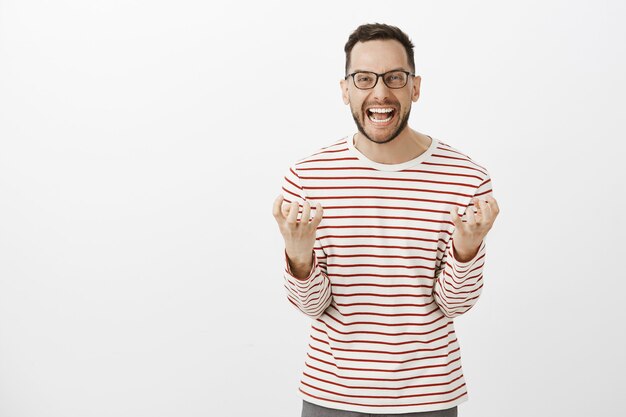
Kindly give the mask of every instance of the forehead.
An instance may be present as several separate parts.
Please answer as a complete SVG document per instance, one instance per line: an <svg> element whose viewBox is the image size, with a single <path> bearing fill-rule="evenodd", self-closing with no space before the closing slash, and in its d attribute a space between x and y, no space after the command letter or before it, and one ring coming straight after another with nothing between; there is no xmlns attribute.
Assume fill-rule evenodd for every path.
<svg viewBox="0 0 626 417"><path fill-rule="evenodd" d="M408 58L403 45L398 41L394 39L387 39L385 40L375 40L363 42L357 42L351 51L350 60L350 72L358 70L364 70L382 73L389 70L401 68L409 70Z"/></svg>

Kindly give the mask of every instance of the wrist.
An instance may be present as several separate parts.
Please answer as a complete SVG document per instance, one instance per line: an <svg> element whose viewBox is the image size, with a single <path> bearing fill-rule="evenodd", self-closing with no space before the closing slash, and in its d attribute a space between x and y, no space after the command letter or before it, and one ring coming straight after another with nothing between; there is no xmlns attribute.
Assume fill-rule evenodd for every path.
<svg viewBox="0 0 626 417"><path fill-rule="evenodd" d="M312 273L314 259L313 254L313 250L308 256L300 257L296 256L292 257L285 250L285 255L286 257L288 270L290 274L298 279L305 279Z"/></svg>
<svg viewBox="0 0 626 417"><path fill-rule="evenodd" d="M460 262L467 262L473 259L477 254L480 248L480 245L475 246L468 248L462 247L464 246L459 246L455 245L453 240L452 245L453 255L456 260Z"/></svg>
<svg viewBox="0 0 626 417"><path fill-rule="evenodd" d="M285 249L285 253L291 265L299 267L303 267L310 266L312 262L313 258L313 251L306 254L291 254Z"/></svg>

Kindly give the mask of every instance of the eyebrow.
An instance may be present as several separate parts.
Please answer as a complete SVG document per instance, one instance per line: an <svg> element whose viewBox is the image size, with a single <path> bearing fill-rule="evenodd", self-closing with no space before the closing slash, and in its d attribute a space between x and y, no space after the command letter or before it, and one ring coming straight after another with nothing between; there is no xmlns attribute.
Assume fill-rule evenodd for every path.
<svg viewBox="0 0 626 417"><path fill-rule="evenodd" d="M399 71L399 70L411 72L411 71L405 69L401 67L397 67L384 72L395 71ZM353 73L356 72L374 72L375 74L375 71L359 69L356 69L352 71Z"/></svg>

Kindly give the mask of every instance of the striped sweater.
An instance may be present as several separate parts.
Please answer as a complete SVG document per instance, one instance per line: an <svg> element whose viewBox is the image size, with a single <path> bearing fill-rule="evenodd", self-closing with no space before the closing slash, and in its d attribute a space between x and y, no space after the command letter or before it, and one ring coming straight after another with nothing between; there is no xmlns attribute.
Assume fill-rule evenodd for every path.
<svg viewBox="0 0 626 417"><path fill-rule="evenodd" d="M293 277L285 251L284 283L288 300L299 310L312 318L307 351L298 392L302 399L325 407L368 413L411 413L451 408L467 400L468 395L461 364L460 346L454 329L453 318L470 310L482 292L485 240L474 258L465 263L454 258L452 236L454 227L448 210L455 205L464 219L472 196L483 197L491 193L491 181L487 170L456 149L434 138L426 151L412 160L397 164L383 164L372 161L355 148L352 136L347 136L290 166L284 177L282 191L286 202L299 201L301 218L303 199L311 202L311 218L315 212L315 203L320 202L325 213L317 230L313 256L313 267L308 277L301 279Z"/></svg>

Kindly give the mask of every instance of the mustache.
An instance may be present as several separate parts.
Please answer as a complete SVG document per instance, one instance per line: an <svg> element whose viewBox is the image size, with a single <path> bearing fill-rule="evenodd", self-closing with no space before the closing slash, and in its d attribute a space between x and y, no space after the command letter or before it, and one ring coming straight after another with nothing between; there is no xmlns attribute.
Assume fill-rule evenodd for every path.
<svg viewBox="0 0 626 417"><path fill-rule="evenodd" d="M369 102L365 103L362 105L362 109L364 110L369 107L376 106L388 106L398 108L400 107L400 103L396 101L392 101L386 100L383 102Z"/></svg>

